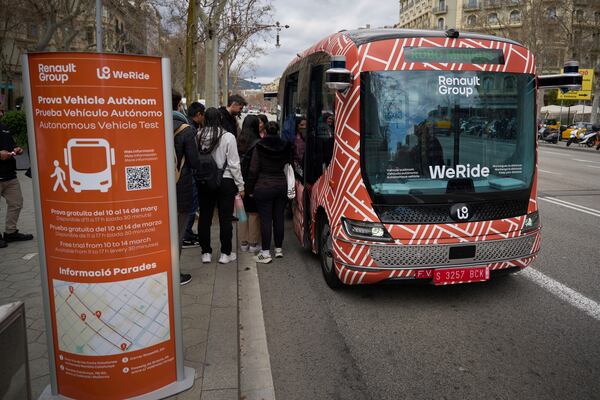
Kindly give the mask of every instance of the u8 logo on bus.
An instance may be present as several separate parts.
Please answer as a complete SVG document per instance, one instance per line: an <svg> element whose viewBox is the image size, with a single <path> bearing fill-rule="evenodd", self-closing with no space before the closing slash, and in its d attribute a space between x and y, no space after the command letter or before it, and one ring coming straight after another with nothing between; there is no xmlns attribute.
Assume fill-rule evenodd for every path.
<svg viewBox="0 0 600 400"><path fill-rule="evenodd" d="M469 219L470 217L470 211L467 205L463 203L453 205L450 209L450 215L453 220L458 221L465 221Z"/></svg>

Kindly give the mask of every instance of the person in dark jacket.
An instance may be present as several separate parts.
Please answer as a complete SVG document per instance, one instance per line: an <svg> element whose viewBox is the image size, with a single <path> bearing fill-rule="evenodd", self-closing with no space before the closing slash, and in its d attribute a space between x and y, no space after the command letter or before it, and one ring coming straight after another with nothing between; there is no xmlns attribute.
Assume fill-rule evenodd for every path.
<svg viewBox="0 0 600 400"><path fill-rule="evenodd" d="M190 211L186 225L184 236L182 240L182 248L188 248L199 247L199 242L198 235L193 232L193 226L196 220L196 214L198 210L198 198L195 180L192 174L193 186L192 184L193 205ZM187 112L187 117L190 123L194 127L195 133L204 126L204 120L205 106L199 102L192 102L189 106Z"/></svg>
<svg viewBox="0 0 600 400"><path fill-rule="evenodd" d="M195 204L193 200L193 170L199 167L198 152L195 138L196 134L194 128L189 123L185 115L180 112L181 106L181 95L174 91L172 95L173 113L174 144L177 161L177 169L181 171L176 185L178 216L179 249L181 253L182 241L187 223L188 217ZM180 277L182 285L191 281L191 275L187 274L181 274ZM182 127L184 124L189 126Z"/></svg>
<svg viewBox="0 0 600 400"><path fill-rule="evenodd" d="M23 204L23 199L20 186L16 172L16 160L13 156L23 154L23 149L17 146L13 137L13 133L6 125L0 124L0 196L5 198L7 206L5 231L3 239L0 237L0 248L7 247L7 242L32 240L34 235L20 233L17 228L17 223Z"/></svg>
<svg viewBox="0 0 600 400"><path fill-rule="evenodd" d="M221 123L224 130L231 133L237 137L239 132L238 119L241 114L243 108L247 103L244 98L238 95L233 95L228 97L227 106L220 107L219 111L221 114L222 119Z"/></svg>
<svg viewBox="0 0 600 400"><path fill-rule="evenodd" d="M260 248L258 245L260 238L260 222L255 202L252 197L245 196L243 200L244 208L247 215L247 221L238 223L238 238L240 241L240 248L242 252L249 251L255 254ZM260 139L259 134L259 117L252 115L247 115L243 121L241 133L237 138L238 152L240 156L240 160L242 176L246 182L248 178L249 168L253 150Z"/></svg>
<svg viewBox="0 0 600 400"><path fill-rule="evenodd" d="M275 258L283 257L282 246L284 235L284 213L287 200L287 182L284 170L284 165L292 162L292 145L279 137L279 125L275 122L269 122L267 129L267 136L258 142L252 156L249 169L247 190L255 200L260 218L261 228L262 249L254 259L260 263L268 263L272 261L270 253L271 235L273 230L275 245Z"/></svg>

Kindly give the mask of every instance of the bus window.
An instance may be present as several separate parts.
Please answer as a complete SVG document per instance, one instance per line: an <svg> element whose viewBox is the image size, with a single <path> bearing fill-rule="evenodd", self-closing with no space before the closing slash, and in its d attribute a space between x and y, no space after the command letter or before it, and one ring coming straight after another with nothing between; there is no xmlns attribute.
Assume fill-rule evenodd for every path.
<svg viewBox="0 0 600 400"><path fill-rule="evenodd" d="M324 86L326 65L318 65L313 67L311 71L308 113L309 150L307 153L310 159L306 160L307 178L308 183L313 183L319 178L330 163L333 153L334 131L335 116L334 115L334 93Z"/></svg>
<svg viewBox="0 0 600 400"><path fill-rule="evenodd" d="M283 100L282 127L282 138L292 143L295 141L295 119L298 109L298 81L299 73L297 72L286 77L285 86L285 96Z"/></svg>

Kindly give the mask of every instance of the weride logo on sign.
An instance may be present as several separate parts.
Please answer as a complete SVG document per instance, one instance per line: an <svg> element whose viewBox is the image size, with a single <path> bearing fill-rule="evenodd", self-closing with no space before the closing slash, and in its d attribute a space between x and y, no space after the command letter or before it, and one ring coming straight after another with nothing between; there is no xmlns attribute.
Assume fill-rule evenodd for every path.
<svg viewBox="0 0 600 400"><path fill-rule="evenodd" d="M96 72L98 79L103 80L115 79L130 80L143 80L145 81L150 80L150 74L143 72L133 71L111 70L111 68L107 66L105 66L96 69Z"/></svg>

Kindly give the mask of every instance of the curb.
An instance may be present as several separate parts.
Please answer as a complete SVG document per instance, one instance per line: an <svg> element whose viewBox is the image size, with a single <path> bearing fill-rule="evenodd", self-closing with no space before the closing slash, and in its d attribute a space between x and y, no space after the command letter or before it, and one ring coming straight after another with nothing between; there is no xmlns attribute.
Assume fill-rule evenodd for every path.
<svg viewBox="0 0 600 400"><path fill-rule="evenodd" d="M551 144L543 142L538 141L538 146L541 148L554 149L558 149L568 151L575 151L589 153L593 154L594 153L600 154L600 151L597 151L593 148L581 147L578 145L567 147L560 142L556 144Z"/></svg>

